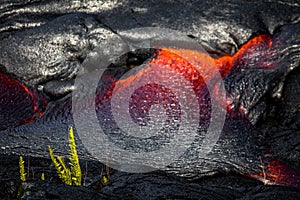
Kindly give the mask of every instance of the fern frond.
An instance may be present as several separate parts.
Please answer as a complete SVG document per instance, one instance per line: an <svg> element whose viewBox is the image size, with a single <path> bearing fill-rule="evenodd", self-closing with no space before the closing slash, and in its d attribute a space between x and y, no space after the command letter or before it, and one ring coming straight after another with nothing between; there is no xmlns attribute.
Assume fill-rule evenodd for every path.
<svg viewBox="0 0 300 200"><path fill-rule="evenodd" d="M59 175L63 182L67 185L72 185L71 172L69 168L67 168L63 159L61 156L58 156L57 158L61 167L60 170L61 170Z"/></svg>
<svg viewBox="0 0 300 200"><path fill-rule="evenodd" d="M55 157L54 158L54 154L53 150L50 145L48 146L50 157L56 169L59 168L59 164Z"/></svg>
<svg viewBox="0 0 300 200"><path fill-rule="evenodd" d="M69 144L70 150L69 155L70 153L69 163L70 169L67 167L62 157L58 156L56 160L52 148L48 146L51 159L57 171L57 173L60 178L64 183L68 185L72 185L81 186L82 178L82 174L79 162L78 154L77 153L75 140L74 136L73 129L74 128L70 127L69 134Z"/></svg>
<svg viewBox="0 0 300 200"><path fill-rule="evenodd" d="M26 182L26 176L24 164L24 161L21 155L19 161L20 175L20 180L24 182L25 180Z"/></svg>
<svg viewBox="0 0 300 200"><path fill-rule="evenodd" d="M108 180L108 179L105 175L104 177L103 175L102 180L103 185L107 184Z"/></svg>
<svg viewBox="0 0 300 200"><path fill-rule="evenodd" d="M72 185L71 174L70 170L67 168L61 156L57 157L57 160L54 156L54 154L52 149L51 146L48 146L50 157L57 171L57 173L60 178L63 182L64 183L68 185Z"/></svg>
<svg viewBox="0 0 300 200"><path fill-rule="evenodd" d="M69 144L70 150L69 154L70 154L69 162L71 174L72 180L74 184L74 185L79 186L81 185L82 174L80 166L77 152L76 147L75 139L74 136L73 129L74 128L70 127L69 134Z"/></svg>

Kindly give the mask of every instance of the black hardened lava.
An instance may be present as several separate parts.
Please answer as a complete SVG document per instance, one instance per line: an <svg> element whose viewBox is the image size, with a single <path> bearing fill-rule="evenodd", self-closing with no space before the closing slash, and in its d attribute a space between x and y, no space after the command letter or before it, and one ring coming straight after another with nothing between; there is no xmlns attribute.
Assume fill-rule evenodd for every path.
<svg viewBox="0 0 300 200"><path fill-rule="evenodd" d="M12 1L0 2L0 131L1 183L0 196L4 198L16 197L20 182L18 178L18 156L23 155L31 166L30 179L24 185L23 198L70 199L90 199L94 198L113 199L270 199L300 199L300 81L300 5L295 2L287 3L280 1L257 2L237 1L160 1L65 1L44 0ZM114 44L112 38L123 39L118 33L123 30L150 26L174 29L182 32L203 46L219 69L224 81L227 94L226 105L227 115L221 136L211 153L204 157L200 156L198 143L194 142L181 159L162 170L144 174L132 174L111 170L109 183L104 187L99 188L95 182L104 169L103 165L93 159L78 139L78 147L82 169L86 165L86 187L72 187L61 184L50 161L47 146L50 145L62 155L67 155L68 151L67 131L69 126L74 126L71 100L75 77L93 73L94 68L83 68L82 64L88 55L97 48L109 50ZM163 64L187 74L185 78L189 80L188 70L191 66L166 49L149 49L141 51L134 51L124 55L107 69L99 82L95 103L99 121L109 115L109 102L114 84L124 73L145 62ZM176 110L179 106L169 90L155 85L146 85L148 93L140 94L138 90L132 104L137 105L147 102L154 104L163 100L158 98L149 100L148 95L155 95L155 89L172 95L164 98ZM202 102L203 113L209 114L210 107L206 88L198 79L193 82L193 86ZM132 118L144 118L137 123L147 123L147 115L140 114L139 107L133 107ZM209 118L205 115L199 125L206 129ZM38 180L41 172L45 172L46 181L42 182ZM174 117L169 120L176 120L180 113L174 112ZM171 57L174 59L172 66L168 64ZM104 129L112 124L103 124ZM101 108L106 111L99 114Z"/></svg>

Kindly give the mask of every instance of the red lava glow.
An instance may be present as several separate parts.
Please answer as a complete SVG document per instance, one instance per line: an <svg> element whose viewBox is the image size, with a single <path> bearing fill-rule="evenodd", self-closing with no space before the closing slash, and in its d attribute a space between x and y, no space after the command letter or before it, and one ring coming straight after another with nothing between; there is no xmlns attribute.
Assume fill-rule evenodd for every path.
<svg viewBox="0 0 300 200"><path fill-rule="evenodd" d="M246 43L233 55L224 56L219 58L212 58L207 54L192 50L168 48L161 48L157 51L155 57L147 64L152 65L162 65L174 69L185 77L185 79L189 81L193 87L195 91L200 90L210 78L215 78L216 73L220 73L221 77L225 77L232 68L236 68L243 64L240 59L251 57L253 55L266 56L266 52L272 47L272 39L267 33L253 38ZM146 74L148 69L143 68L136 74L120 80L114 83L114 86L117 86L115 90L117 92L127 87L130 87L130 83L134 80L142 79L142 74ZM224 101L227 105L226 108L229 114L233 113L231 105L230 107L231 100L227 98L225 94L218 94L218 88L214 88L214 92L216 96L220 96L220 101ZM245 110L241 104L240 107L240 111L245 113ZM159 77L160 73L158 70L157 74Z"/></svg>
<svg viewBox="0 0 300 200"><path fill-rule="evenodd" d="M1 89L0 87L1 95L0 93L1 101L1 105L0 109L3 117L1 120L1 123L15 125L27 123L31 122L42 116L43 113L41 109L39 108L40 100L44 100L42 103L47 104L46 100L40 98L38 94L34 92L30 89L24 84L20 82L15 79L11 78L4 74L0 73L0 83Z"/></svg>
<svg viewBox="0 0 300 200"><path fill-rule="evenodd" d="M148 64L153 65L157 64L172 68L184 76L184 78L190 82L194 90L200 90L209 79L215 78L215 74L219 72L223 78L234 68L242 66L245 64L243 60L258 58L268 56L268 51L272 46L272 38L268 35L264 34L253 38L246 43L233 55L229 55L218 58L212 58L207 54L192 50L167 48L160 48L156 53L154 57ZM31 122L44 115L40 106L40 101L45 105L48 103L36 93L22 83L4 74L0 73L0 108L1 114L5 113L4 118L0 123L6 123L5 120L9 121L12 117L14 125ZM275 160L272 160L259 174L248 174L246 175L260 180L267 184L293 185L300 187L300 174L295 170ZM141 74L147 73L147 68L142 68L138 73L121 80L115 82L110 86L105 95L112 96L112 88L116 88L116 93L126 87L130 87L130 83L134 80L142 78ZM230 100L226 99L227 109L230 113ZM269 67L271 64L260 63L264 67ZM218 89L213 91L217 93ZM239 109L243 110L243 106ZM157 74L161 73L158 70Z"/></svg>
<svg viewBox="0 0 300 200"><path fill-rule="evenodd" d="M174 69L185 77L193 86L195 90L199 89L204 86L206 81L215 76L215 73L220 73L223 78L234 68L241 67L247 59L256 59L262 65L259 67L266 67L267 70L272 64L261 62L259 56L268 56L268 52L272 46L272 38L268 35L260 35L250 40L245 44L233 55L224 56L219 58L211 58L209 55L191 50L182 49L162 48L157 51L155 57L148 63L151 65L159 64ZM288 185L293 186L300 187L300 173L296 170L276 160L272 160L264 169L263 166L261 172L257 174L245 174L248 176L260 180L266 184ZM141 78L143 73L147 73L147 69L141 69L138 73L133 76L130 76L115 83L118 86L116 91L119 91L126 87L130 87L130 83L134 80ZM235 114L237 113L231 112L230 99L225 99L227 112ZM240 111L246 113L246 112L242 105L240 105ZM203 75L207 76L205 82L203 76ZM208 64L212 61L215 65ZM199 67L195 69L195 63ZM215 67L218 71L214 71ZM161 72L157 72L158 76ZM216 93L218 90L214 90ZM221 100L225 100L221 98Z"/></svg>
<svg viewBox="0 0 300 200"><path fill-rule="evenodd" d="M265 34L264 34L253 38L243 45L234 55L230 56L225 56L218 58L214 58L214 61L222 76L224 77L231 69L234 65L239 65L239 59L243 56L245 56L253 54L256 52L260 53L263 51L267 51L269 47L270 49L272 46L272 39L269 35Z"/></svg>
<svg viewBox="0 0 300 200"><path fill-rule="evenodd" d="M277 160L272 160L265 166L261 166L261 172L257 174L252 174L246 175L253 178L255 178L261 181L265 184L274 185L279 185L292 186L300 188L300 172L295 169L284 164Z"/></svg>

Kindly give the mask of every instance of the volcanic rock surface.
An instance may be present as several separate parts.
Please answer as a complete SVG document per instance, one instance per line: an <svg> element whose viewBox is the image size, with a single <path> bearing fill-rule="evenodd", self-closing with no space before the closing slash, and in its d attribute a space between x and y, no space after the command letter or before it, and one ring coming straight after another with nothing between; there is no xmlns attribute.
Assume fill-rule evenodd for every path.
<svg viewBox="0 0 300 200"><path fill-rule="evenodd" d="M300 7L298 2L268 1L201 1L193 0L185 2L171 0L163 1L133 1L129 0L111 1L24 0L20 1L7 0L0 3L0 98L0 128L1 186L0 195L3 199L16 198L21 185L24 190L20 196L25 199L91 199L95 198L112 199L273 199L300 199L300 128ZM93 73L94 68L83 68L83 63L97 48L106 49L109 53L127 45L121 42L116 45L116 41L122 41L121 31L150 26L178 30L203 46L213 59L219 59L219 64L232 67L224 77L225 88L231 101L221 136L210 154L202 158L196 141L183 157L162 170L143 174L132 174L110 169L110 181L104 186L98 181L105 172L105 166L96 160L85 148L76 134L76 139L86 187L75 187L62 185L48 156L48 145L52 146L56 154L68 156L68 129L70 125L76 129L73 118L71 104L75 78ZM111 70L106 70L107 76L115 78L136 66L155 57L151 50L144 52L131 52L113 63ZM22 154L29 167L27 182L21 183L18 177L18 156ZM252 46L245 45L252 39L266 34L265 39ZM113 85L113 80L102 78L99 85ZM42 172L46 173L44 182L39 180ZM21 97L17 95L21 91L29 92ZM32 109L23 108L32 102ZM132 37L147 37L142 35L133 35ZM6 76L12 80L8 82Z"/></svg>

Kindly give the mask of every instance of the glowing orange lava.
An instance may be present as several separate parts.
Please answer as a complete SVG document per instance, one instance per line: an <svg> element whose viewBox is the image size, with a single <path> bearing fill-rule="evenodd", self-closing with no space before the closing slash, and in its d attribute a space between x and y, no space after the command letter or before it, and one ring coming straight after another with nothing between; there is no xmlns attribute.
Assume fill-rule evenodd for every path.
<svg viewBox="0 0 300 200"><path fill-rule="evenodd" d="M34 92L21 82L20 82L15 79L11 78L4 74L0 73L1 97L1 105L0 109L3 117L3 123L10 121L15 125L20 124L28 123L34 121L38 117L42 117L42 111L39 107L39 103L40 97ZM43 103L47 103L45 100ZM12 122L14 118L15 122Z"/></svg>
<svg viewBox="0 0 300 200"><path fill-rule="evenodd" d="M174 69L183 76L190 82L193 87L195 91L200 89L211 79L216 77L216 73L220 73L221 77L225 77L232 68L240 67L239 66L241 58L247 57L250 55L256 54L262 52L267 52L272 46L272 38L268 35L264 34L253 38L246 43L233 55L224 56L219 58L213 58L205 53L192 50L184 49L165 48L161 48L155 53L155 57L147 65L162 65ZM142 68L138 73L130 76L124 79L122 79L114 83L116 93L124 88L129 87L133 80L138 80L142 78L142 74L147 74L148 68ZM221 96L219 101L225 101L230 104L231 100L227 99L225 94L215 94ZM231 107L227 105L226 109L231 113ZM157 76L160 76L160 72L157 70ZM217 87L214 92L218 93ZM241 111L243 111L243 107L241 105Z"/></svg>
<svg viewBox="0 0 300 200"><path fill-rule="evenodd" d="M237 68L244 64L242 59L255 59L259 61L259 57L268 56L268 52L272 46L272 38L268 35L260 35L250 40L245 44L233 55L229 55L218 58L213 58L206 54L191 50L182 49L162 48L157 51L155 56L149 63L149 65L155 65L157 64L174 69L185 77L193 86L195 90L205 85L205 82L214 77L216 73L220 73L223 78L234 68ZM266 184L290 185L300 187L300 173L296 170L276 160L272 160L260 173L254 174L245 174L248 176L260 180ZM117 91L119 91L126 87L130 87L130 83L134 80L138 80L142 77L141 74L147 73L148 68L142 69L137 74L130 76L115 83L118 87ZM260 67L268 67L273 65L271 64L261 62L262 66ZM225 100L229 107L231 100ZM227 108L230 114L230 107ZM161 74L157 71L157 75ZM244 111L241 106L241 111ZM214 65L211 64L212 61ZM217 90L213 92L218 92Z"/></svg>
<svg viewBox="0 0 300 200"><path fill-rule="evenodd" d="M280 185L291 186L300 187L300 172L295 169L285 164L284 164L277 160L272 160L265 166L261 166L261 170L260 173L254 174L248 174L247 176L254 178L255 178L261 181L265 184L272 185Z"/></svg>

